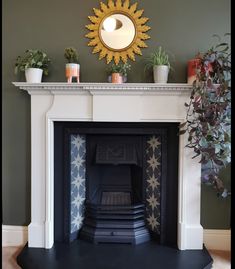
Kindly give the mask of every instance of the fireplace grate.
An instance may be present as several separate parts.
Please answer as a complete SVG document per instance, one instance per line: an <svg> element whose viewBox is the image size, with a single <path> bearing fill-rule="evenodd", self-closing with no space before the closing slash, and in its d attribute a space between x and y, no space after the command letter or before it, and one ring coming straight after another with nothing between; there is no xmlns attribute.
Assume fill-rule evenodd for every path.
<svg viewBox="0 0 235 269"><path fill-rule="evenodd" d="M150 239L150 235L148 230L145 225L144 215L145 213L145 204L118 205L102 205L86 204L86 211L84 223L80 234L81 238L98 243L124 243L137 244L149 241ZM124 194L129 193L127 192L123 192Z"/></svg>
<svg viewBox="0 0 235 269"><path fill-rule="evenodd" d="M130 192L109 192L105 191L107 192L102 192L101 204L104 205L130 205L131 203L131 196Z"/></svg>

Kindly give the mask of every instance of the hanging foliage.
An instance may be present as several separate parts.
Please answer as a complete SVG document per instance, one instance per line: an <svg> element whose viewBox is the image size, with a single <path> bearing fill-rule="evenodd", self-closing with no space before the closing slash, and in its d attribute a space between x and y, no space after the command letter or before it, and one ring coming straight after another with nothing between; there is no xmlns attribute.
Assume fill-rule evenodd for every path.
<svg viewBox="0 0 235 269"><path fill-rule="evenodd" d="M180 134L188 133L188 143L186 146L193 149L195 154L193 158L200 156L200 162L203 168L202 178L202 182L213 186L217 191L218 195L225 197L230 194L219 175L220 169L231 162L231 60L230 47L228 42L221 42L219 36L215 35L219 40L217 45L211 47L207 52L199 54L200 63L197 67L196 72L196 79L194 82L189 102L185 104L187 111L186 121L180 125Z"/></svg>

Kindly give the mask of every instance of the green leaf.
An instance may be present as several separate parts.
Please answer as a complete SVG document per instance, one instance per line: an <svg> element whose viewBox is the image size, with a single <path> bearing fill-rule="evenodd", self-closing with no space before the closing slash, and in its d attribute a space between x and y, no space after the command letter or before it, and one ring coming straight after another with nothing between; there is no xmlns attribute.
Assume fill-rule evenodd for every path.
<svg viewBox="0 0 235 269"><path fill-rule="evenodd" d="M48 74L48 64L51 62L47 55L43 52L39 50L26 49L25 53L23 56L19 56L17 57L15 65L17 65L18 71L24 71L28 68L32 67L37 68L41 68L43 69L45 74Z"/></svg>
<svg viewBox="0 0 235 269"><path fill-rule="evenodd" d="M208 145L207 141L205 137L202 137L200 141L199 140L199 145L204 148L206 148Z"/></svg>
<svg viewBox="0 0 235 269"><path fill-rule="evenodd" d="M178 134L180 135L185 134L187 130L180 130Z"/></svg>
<svg viewBox="0 0 235 269"><path fill-rule="evenodd" d="M219 153L221 149L221 146L219 144L215 144L215 153Z"/></svg>

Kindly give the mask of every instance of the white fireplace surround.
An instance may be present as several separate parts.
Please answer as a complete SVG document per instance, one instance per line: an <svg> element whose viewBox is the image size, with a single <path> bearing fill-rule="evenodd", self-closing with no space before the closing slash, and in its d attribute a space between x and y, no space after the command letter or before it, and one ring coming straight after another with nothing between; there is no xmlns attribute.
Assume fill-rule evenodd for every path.
<svg viewBox="0 0 235 269"><path fill-rule="evenodd" d="M31 96L31 222L28 228L28 247L51 248L54 243L54 121L63 121L136 122L184 122L186 114L184 103L188 102L191 90L191 86L187 84L126 83L122 84L100 83L43 83L35 84L20 82L12 82L15 86L27 91ZM203 229L200 224L201 166L197 159L192 159L193 152L185 146L187 142L187 134L179 136L179 159L178 190L178 224L177 241L179 250L194 249L203 249Z"/></svg>

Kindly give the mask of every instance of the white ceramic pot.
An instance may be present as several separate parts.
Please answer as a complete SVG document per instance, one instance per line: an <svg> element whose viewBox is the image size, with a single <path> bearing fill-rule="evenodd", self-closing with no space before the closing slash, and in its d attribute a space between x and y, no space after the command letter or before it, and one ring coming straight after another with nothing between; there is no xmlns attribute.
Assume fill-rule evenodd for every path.
<svg viewBox="0 0 235 269"><path fill-rule="evenodd" d="M43 70L38 68L29 68L25 70L25 72L26 82L31 83L41 83L42 80Z"/></svg>
<svg viewBox="0 0 235 269"><path fill-rule="evenodd" d="M167 83L168 80L169 68L167 65L155 65L154 67L153 65L153 70L154 82L157 83Z"/></svg>

